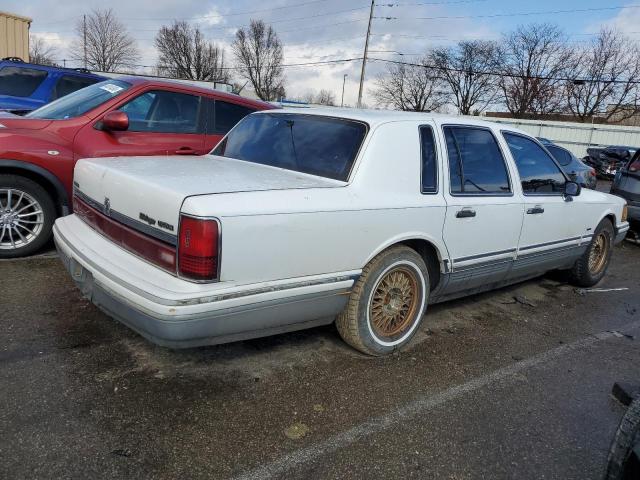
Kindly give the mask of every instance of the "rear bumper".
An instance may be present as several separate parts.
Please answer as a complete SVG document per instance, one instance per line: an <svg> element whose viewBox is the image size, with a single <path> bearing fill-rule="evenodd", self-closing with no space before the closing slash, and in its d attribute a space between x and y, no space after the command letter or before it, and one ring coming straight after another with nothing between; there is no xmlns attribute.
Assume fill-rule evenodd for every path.
<svg viewBox="0 0 640 480"><path fill-rule="evenodd" d="M350 290L357 276L350 275L311 277L294 281L227 288L219 284L210 286L218 292L202 292L196 297L191 294L160 295L131 276L127 278L117 266L118 258L109 259L109 250L118 248L93 231L77 233L80 220L73 216L60 218L54 227L54 240L62 262L85 297L107 314L156 344L173 348L184 348L222 343L275 334L330 323L346 304ZM126 253L132 272L142 263L147 268L153 268L141 260ZM170 277L173 282L182 281Z"/></svg>

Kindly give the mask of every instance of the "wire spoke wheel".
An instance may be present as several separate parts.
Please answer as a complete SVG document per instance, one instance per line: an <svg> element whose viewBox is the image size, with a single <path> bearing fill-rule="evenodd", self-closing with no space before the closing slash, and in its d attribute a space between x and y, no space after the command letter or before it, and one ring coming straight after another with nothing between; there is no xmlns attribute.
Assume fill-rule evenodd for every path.
<svg viewBox="0 0 640 480"><path fill-rule="evenodd" d="M30 194L19 189L13 188L0 188L0 250L14 250L24 247L37 239L43 228L45 219L43 209L39 202Z"/></svg>
<svg viewBox="0 0 640 480"><path fill-rule="evenodd" d="M403 333L412 325L420 302L419 281L415 272L407 267L402 266L389 271L378 281L371 300L369 316L372 328L377 336L384 338L391 338Z"/></svg>
<svg viewBox="0 0 640 480"><path fill-rule="evenodd" d="M595 239L590 251L588 260L589 270L592 275L598 275L606 267L609 249L610 249L611 240L605 231L601 231Z"/></svg>

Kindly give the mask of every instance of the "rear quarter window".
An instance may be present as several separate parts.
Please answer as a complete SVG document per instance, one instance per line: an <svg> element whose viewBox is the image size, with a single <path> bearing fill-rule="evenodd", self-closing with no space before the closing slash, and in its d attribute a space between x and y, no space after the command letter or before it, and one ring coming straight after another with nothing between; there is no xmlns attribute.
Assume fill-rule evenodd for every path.
<svg viewBox="0 0 640 480"><path fill-rule="evenodd" d="M30 68L6 66L0 69L0 94L5 95L19 97L28 97L34 93L48 75L46 71Z"/></svg>

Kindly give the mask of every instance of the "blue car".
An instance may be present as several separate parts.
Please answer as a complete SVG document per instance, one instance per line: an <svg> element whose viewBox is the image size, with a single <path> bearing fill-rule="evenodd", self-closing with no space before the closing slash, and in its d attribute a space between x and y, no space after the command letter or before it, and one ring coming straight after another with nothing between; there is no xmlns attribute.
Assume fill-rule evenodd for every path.
<svg viewBox="0 0 640 480"><path fill-rule="evenodd" d="M92 84L105 80L106 78L85 71L26 63L15 59L5 59L0 62L0 110L8 111L16 114L23 115L61 97Z"/></svg>

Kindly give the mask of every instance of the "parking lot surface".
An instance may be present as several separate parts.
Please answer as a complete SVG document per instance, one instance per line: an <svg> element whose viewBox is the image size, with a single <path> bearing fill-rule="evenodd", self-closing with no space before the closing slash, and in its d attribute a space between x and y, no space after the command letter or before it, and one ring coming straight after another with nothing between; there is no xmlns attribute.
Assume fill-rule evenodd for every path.
<svg viewBox="0 0 640 480"><path fill-rule="evenodd" d="M81 297L54 255L0 263L0 478L442 478L601 479L609 444L624 410L609 394L614 381L640 382L640 270L640 247L626 243L616 248L610 271L598 288L624 290L582 292L566 284L561 275L551 275L505 289L431 307L410 348L387 358L368 358L344 345L333 326L221 346L175 351L154 346L106 316Z"/></svg>

